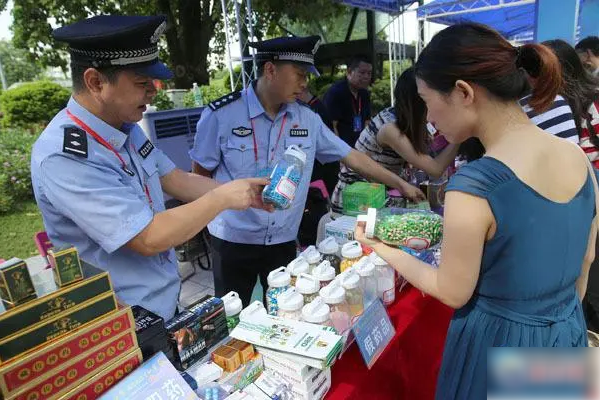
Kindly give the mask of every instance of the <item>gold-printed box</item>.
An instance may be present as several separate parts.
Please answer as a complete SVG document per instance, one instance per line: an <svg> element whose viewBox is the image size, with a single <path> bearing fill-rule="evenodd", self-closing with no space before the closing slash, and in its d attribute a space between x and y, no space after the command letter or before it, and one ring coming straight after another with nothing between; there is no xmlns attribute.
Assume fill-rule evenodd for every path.
<svg viewBox="0 0 600 400"><path fill-rule="evenodd" d="M9 363L0 366L0 389L6 398L6 393L15 392L20 388L60 367L60 364L69 358L76 358L114 336L120 335L126 332L135 332L135 322L130 307L126 306L121 306L118 311L110 313L81 328L43 346Z"/></svg>
<svg viewBox="0 0 600 400"><path fill-rule="evenodd" d="M0 314L0 340L29 328L34 325L47 319L61 315L70 309L79 305L97 296L107 293L113 292L113 288L108 273L100 270L96 270L97 274L64 288L60 288L53 292Z"/></svg>
<svg viewBox="0 0 600 400"><path fill-rule="evenodd" d="M104 338L105 342L77 357L64 360L60 367L51 372L19 389L18 392L10 393L11 398L17 400L27 400L40 394L47 398L57 395L63 389L79 381L89 379L95 376L99 370L138 348L135 333L131 330L118 336L108 337Z"/></svg>
<svg viewBox="0 0 600 400"><path fill-rule="evenodd" d="M36 293L27 265L23 260L17 258L13 258L0 264L0 296L6 308L9 309L28 301L35 299Z"/></svg>
<svg viewBox="0 0 600 400"><path fill-rule="evenodd" d="M125 355L99 371L93 377L73 385L63 392L65 393L47 400L89 400L98 398L114 386L135 369L142 364L142 355L140 350L137 349ZM29 400L37 400L39 399L26 399Z"/></svg>
<svg viewBox="0 0 600 400"><path fill-rule="evenodd" d="M35 348L78 328L83 325L96 319L117 309L117 302L114 293L109 293L94 298L86 302L81 305L68 310L65 314L52 318L37 324L26 330L10 336L7 338L0 340L0 362L4 363Z"/></svg>
<svg viewBox="0 0 600 400"><path fill-rule="evenodd" d="M53 269L55 281L58 286L62 287L81 280L83 279L83 274L81 264L77 250L74 246L69 248L61 249L50 249L48 252L48 260Z"/></svg>

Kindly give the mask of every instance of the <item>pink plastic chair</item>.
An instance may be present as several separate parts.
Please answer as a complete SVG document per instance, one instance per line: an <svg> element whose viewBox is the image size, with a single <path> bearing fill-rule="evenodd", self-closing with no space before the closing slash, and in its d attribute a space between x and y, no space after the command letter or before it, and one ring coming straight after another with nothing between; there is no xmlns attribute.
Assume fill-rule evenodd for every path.
<svg viewBox="0 0 600 400"><path fill-rule="evenodd" d="M36 244L39 254L47 260L48 251L48 250L52 248L53 246L49 239L47 234L44 230L40 232L37 232L34 236L34 240ZM46 268L51 268L51 266L48 262Z"/></svg>

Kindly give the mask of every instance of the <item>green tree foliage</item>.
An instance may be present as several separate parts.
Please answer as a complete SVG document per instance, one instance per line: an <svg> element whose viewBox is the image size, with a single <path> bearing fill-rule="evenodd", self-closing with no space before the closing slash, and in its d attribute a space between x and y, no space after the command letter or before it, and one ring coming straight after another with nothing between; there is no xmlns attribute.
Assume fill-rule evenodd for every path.
<svg viewBox="0 0 600 400"><path fill-rule="evenodd" d="M35 62L31 60L27 51L19 48L15 48L11 42L2 40L0 43L0 59L7 85L9 86L17 82L27 82L36 79L42 71L42 68Z"/></svg>

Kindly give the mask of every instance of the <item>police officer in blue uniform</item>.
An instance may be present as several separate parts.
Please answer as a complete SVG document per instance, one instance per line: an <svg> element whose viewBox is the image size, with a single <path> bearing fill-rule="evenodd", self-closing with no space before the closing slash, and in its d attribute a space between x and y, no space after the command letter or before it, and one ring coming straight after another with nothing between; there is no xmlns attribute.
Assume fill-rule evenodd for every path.
<svg viewBox="0 0 600 400"><path fill-rule="evenodd" d="M109 272L117 295L121 301L131 305L140 305L166 319L174 316L181 285L173 247L192 238L211 220L225 209L244 209L250 206L262 207L260 192L267 179L236 180L220 186L213 180L179 170L160 149L154 147L136 123L156 94L152 79L170 79L172 72L158 60L157 42L166 25L165 18L158 16L97 16L53 31L55 39L69 44L73 85L73 94L66 107L53 118L33 147L31 165L32 181L36 198L50 239L55 247L76 246L82 259ZM165 210L163 191L189 204Z"/></svg>
<svg viewBox="0 0 600 400"><path fill-rule="evenodd" d="M211 103L198 122L195 142L189 156L195 161L194 171L222 182L257 176L267 176L288 146L297 144L307 155L307 162L292 206L287 210L268 213L259 210L225 211L209 224L211 239L216 296L220 296L231 290L237 291L244 303L248 305L258 274L262 287L266 291L268 272L295 259L295 243L306 200L313 163L316 158L322 163L341 161L370 179L398 189L413 199L423 197L422 193L396 175L380 166L364 154L352 149L332 132L310 108L295 100L307 86L307 74L315 71L314 56L319 44L319 36L302 38L294 37L278 38L251 44L256 50L259 77L247 89L229 94Z"/></svg>

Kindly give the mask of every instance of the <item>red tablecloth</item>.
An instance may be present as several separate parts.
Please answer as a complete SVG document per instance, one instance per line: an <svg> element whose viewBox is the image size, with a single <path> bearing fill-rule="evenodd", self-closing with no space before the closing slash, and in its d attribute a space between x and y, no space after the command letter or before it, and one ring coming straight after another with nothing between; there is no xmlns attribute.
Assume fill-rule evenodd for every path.
<svg viewBox="0 0 600 400"><path fill-rule="evenodd" d="M409 286L403 290L394 304L387 309L397 333L370 371L365 365L357 345L353 345L332 368L332 386L325 400L376 399L398 399L425 400L434 398L437 377L440 366L447 329L453 310L430 296L423 296L419 290Z"/></svg>

